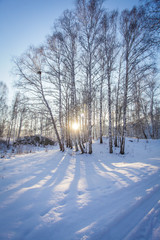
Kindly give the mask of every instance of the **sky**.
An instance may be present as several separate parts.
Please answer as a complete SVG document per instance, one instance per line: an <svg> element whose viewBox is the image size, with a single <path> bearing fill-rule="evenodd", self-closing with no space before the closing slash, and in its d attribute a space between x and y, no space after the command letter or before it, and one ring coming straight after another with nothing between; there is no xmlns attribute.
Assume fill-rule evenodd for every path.
<svg viewBox="0 0 160 240"><path fill-rule="evenodd" d="M15 76L11 73L13 68L13 63L12 59L16 56L20 56L31 45L38 46L44 42L47 35L51 33L53 24L58 17L60 17L64 10L69 9L73 9L75 5L75 0L0 0L0 81L5 82L8 87L9 91L9 99L12 99L15 90L13 87ZM103 6L110 10L117 9L120 11L126 8L131 9L133 6L138 4L139 0L106 0Z"/></svg>

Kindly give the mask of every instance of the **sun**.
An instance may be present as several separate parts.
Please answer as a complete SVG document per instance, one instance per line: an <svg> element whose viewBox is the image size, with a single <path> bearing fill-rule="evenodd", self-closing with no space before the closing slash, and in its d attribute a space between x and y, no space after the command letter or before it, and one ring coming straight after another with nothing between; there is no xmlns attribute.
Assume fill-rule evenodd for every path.
<svg viewBox="0 0 160 240"><path fill-rule="evenodd" d="M75 122L72 124L72 129L74 130L78 130L79 128L79 124Z"/></svg>

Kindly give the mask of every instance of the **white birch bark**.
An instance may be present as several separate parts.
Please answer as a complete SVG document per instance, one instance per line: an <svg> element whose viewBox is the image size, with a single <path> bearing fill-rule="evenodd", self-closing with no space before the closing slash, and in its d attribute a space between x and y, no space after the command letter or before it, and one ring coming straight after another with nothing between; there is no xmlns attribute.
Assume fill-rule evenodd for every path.
<svg viewBox="0 0 160 240"><path fill-rule="evenodd" d="M104 143L103 142L103 137L102 139L103 134L102 125L102 118L103 104L102 102L103 98L103 76L101 77L100 90L100 117L99 115L100 123L99 121L100 127L100 144Z"/></svg>
<svg viewBox="0 0 160 240"><path fill-rule="evenodd" d="M112 117L111 113L112 115L111 110L111 87L110 76L110 72L108 72L108 79L107 77L108 81L108 105L109 119L109 153L113 153L112 138Z"/></svg>

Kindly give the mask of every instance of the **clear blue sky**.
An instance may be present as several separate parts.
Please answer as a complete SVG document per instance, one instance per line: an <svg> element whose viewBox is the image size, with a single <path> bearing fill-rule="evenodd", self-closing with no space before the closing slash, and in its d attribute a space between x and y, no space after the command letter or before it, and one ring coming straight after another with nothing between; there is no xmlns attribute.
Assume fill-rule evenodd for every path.
<svg viewBox="0 0 160 240"><path fill-rule="evenodd" d="M0 80L6 83L9 88L9 94L11 99L13 92L13 88L12 88L14 77L10 73L13 65L11 59L15 56L19 56L31 45L37 46L44 42L45 36L51 33L51 28L56 18L58 18L65 9L70 9L74 8L75 0L0 0ZM138 5L138 0L106 0L104 5L108 10L117 9L121 10L125 8L130 8L134 5Z"/></svg>

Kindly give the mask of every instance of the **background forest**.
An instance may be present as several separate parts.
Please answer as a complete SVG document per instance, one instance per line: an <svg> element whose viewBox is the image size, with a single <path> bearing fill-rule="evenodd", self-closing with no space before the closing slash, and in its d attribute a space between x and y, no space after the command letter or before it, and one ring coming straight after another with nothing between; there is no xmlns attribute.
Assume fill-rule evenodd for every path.
<svg viewBox="0 0 160 240"><path fill-rule="evenodd" d="M19 57L14 59L15 86L18 90L10 107L7 101L7 86L0 81L0 128L1 148L9 148L14 142L17 146L24 136L39 136L39 143L46 138L58 143L60 150L64 151L67 146L83 153L92 153L92 140L97 139L103 142L102 136L109 137L109 152L113 153L113 146L120 148L120 153L125 154L125 136L149 139L160 138L160 101L159 94L160 90L158 53L160 42L160 0L154 0L140 1L141 5L129 10L125 9L121 12L114 11L110 12L103 8L103 0L77 0L75 10L66 10L54 24L52 34L48 35L44 45L36 47L32 46Z"/></svg>

